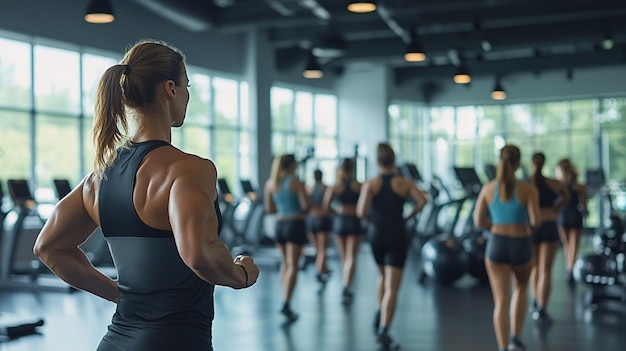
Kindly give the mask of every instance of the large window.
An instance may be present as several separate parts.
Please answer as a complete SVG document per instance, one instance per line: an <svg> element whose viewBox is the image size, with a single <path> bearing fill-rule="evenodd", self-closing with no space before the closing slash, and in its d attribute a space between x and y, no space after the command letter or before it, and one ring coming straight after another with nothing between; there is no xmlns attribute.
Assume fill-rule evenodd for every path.
<svg viewBox="0 0 626 351"><path fill-rule="evenodd" d="M325 183L330 183L334 181L338 155L337 146L337 98L333 95L296 90L280 87L272 87L271 91L272 133L272 155L279 155L289 153L295 155L297 159L304 162L300 162L300 176L307 182L313 182L313 170L318 168L323 171Z"/></svg>
<svg viewBox="0 0 626 351"><path fill-rule="evenodd" d="M389 138L401 157L400 161L413 160L427 181L435 174L452 185L454 177L451 172L451 166L474 167L481 178L487 180L486 166L497 165L501 147L508 143L518 145L522 152L522 167L518 177L529 177L532 171L531 157L534 152L541 151L546 154L545 175L553 177L556 164L563 158L570 158L581 174L580 182L586 182L585 175L587 168L603 168L612 190L621 194L626 176L626 163L621 161L626 157L626 98L607 98L506 105L446 107L432 107L425 113L417 113L423 107L408 103L391 105L389 109ZM592 197L590 204L590 214L587 225L594 226L599 224L598 209L598 198ZM418 150L425 147L424 159L413 159L409 150ZM415 133L413 125L427 125L423 134Z"/></svg>
<svg viewBox="0 0 626 351"><path fill-rule="evenodd" d="M53 201L52 178L66 178L73 186L93 168L94 148L92 142L92 131L94 111L94 99L99 79L106 69L120 61L121 54L96 52L95 50L2 32L0 36L0 133L0 183L12 178L28 179L40 201ZM218 167L219 175L232 183L238 182L240 177L249 178L257 158L249 146L250 135L257 133L251 129L248 115L247 84L234 77L224 77L215 75L205 69L190 66L188 69L191 83L189 104L185 124L172 132L172 144L187 152L213 159Z"/></svg>

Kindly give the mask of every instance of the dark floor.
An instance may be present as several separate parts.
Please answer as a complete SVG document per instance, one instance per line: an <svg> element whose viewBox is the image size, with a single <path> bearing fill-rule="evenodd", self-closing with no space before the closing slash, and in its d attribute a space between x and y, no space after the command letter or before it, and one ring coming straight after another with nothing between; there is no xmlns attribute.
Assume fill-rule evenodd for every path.
<svg viewBox="0 0 626 351"><path fill-rule="evenodd" d="M276 268L272 265L264 264L258 284L248 290L238 291L222 288L216 289L216 316L214 326L214 350L280 351L337 350L378 350L371 326L375 306L375 269L368 246L364 246L359 261L354 304L348 307L341 304L338 262L335 256L329 262L333 274L324 291L319 293L312 266L300 274L292 307L301 315L299 320L287 327L279 314L281 295ZM480 285L470 276L466 276L451 287L445 287L429 282L420 286L416 281L417 265L414 260L407 266L396 316L390 332L402 346L402 350L497 350L491 322L492 300L488 286ZM0 309L4 319L23 316L42 316L46 323L40 334L0 343L0 351L23 351L94 350L105 331L114 310L114 305L85 293L21 292L0 291ZM528 317L522 338L526 343L529 350L577 351L588 350L626 350L626 315L620 303L608 303L597 308L584 307L583 297L586 287L568 288L563 279L563 259L560 252L556 264L552 299L549 309L556 322L549 328L540 328Z"/></svg>

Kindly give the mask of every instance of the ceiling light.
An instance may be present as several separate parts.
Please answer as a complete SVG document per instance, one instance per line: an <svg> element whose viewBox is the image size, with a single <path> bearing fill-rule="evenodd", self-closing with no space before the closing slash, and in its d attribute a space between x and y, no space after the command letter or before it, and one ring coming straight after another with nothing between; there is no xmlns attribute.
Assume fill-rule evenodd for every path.
<svg viewBox="0 0 626 351"><path fill-rule="evenodd" d="M459 66L456 73L455 74L454 78L454 82L458 84L467 84L471 82L471 77L467 69L462 65L460 66Z"/></svg>
<svg viewBox="0 0 626 351"><path fill-rule="evenodd" d="M112 6L108 0L91 0L88 5L86 14L84 18L86 22L100 24L110 23L114 21L115 18Z"/></svg>
<svg viewBox="0 0 626 351"><path fill-rule="evenodd" d="M411 40L404 55L405 60L409 62L420 62L425 61L426 55L421 45L413 31L411 36Z"/></svg>
<svg viewBox="0 0 626 351"><path fill-rule="evenodd" d="M307 63L303 72L303 77L310 79L317 79L322 77L323 76L323 72L321 67L318 62L316 57L312 54L310 52L309 57Z"/></svg>
<svg viewBox="0 0 626 351"><path fill-rule="evenodd" d="M376 10L376 2L374 1L349 1L347 7L348 11L356 13L365 13L372 12Z"/></svg>
<svg viewBox="0 0 626 351"><path fill-rule="evenodd" d="M610 50L613 49L614 45L614 40L609 36L608 36L604 38L601 43L602 48L606 50Z"/></svg>
<svg viewBox="0 0 626 351"><path fill-rule="evenodd" d="M507 94L505 90L504 90L502 86L499 78L496 78L495 84L494 88L491 93L491 96L493 100L505 100L507 96Z"/></svg>

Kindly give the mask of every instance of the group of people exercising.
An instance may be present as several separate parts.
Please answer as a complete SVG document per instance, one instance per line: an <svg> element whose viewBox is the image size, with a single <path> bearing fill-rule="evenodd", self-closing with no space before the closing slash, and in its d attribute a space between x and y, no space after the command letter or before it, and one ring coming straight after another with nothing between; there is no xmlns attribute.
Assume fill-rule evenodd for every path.
<svg viewBox="0 0 626 351"><path fill-rule="evenodd" d="M355 270L356 258L365 231L379 272L377 284L378 309L375 315L375 328L379 341L385 348L393 349L399 346L389 337L389 328L395 311L398 292L407 255L408 241L406 222L418 214L428 200L425 194L414 183L396 172L395 153L388 143L380 143L377 148L377 159L380 175L368 180L363 185L355 179L355 164L353 159L344 159L338 168L336 184L327 187L323 182L320 170L315 172L315 184L308 188L296 177L297 161L293 155L287 154L276 158L272 167L270 178L266 184L264 200L266 212L277 214L275 241L282 255L280 274L283 289L284 303L281 311L289 321L295 321L298 316L291 308L290 302L299 269L298 265L303 246L307 241L307 233L317 252L316 258L317 278L322 284L329 278L325 259L329 233L333 232L337 238L337 246L342 264L342 279L343 283L342 298L344 303L350 303L353 297L351 285ZM411 198L413 206L409 214L405 214L405 204ZM362 219L368 223L365 229L362 225Z"/></svg>
<svg viewBox="0 0 626 351"><path fill-rule="evenodd" d="M542 172L546 156L539 151L532 156L534 172L529 183L517 181L515 173L521 164L521 154L519 148L513 145L507 145L501 149L496 178L483 186L477 200L474 216L476 226L487 229L491 232L485 252L485 262L494 301L493 323L499 350L518 351L526 349L520 339L528 305L527 301L529 281L533 298L531 313L532 318L540 324L551 324L553 320L546 311L551 288L553 262L561 240L564 250L567 274L566 281L573 284L572 269L577 255L583 228L583 217L586 212L587 198L585 187L578 182L578 173L568 158L559 161L556 168L557 179L545 177ZM514 289L511 295L511 277L515 279Z"/></svg>
<svg viewBox="0 0 626 351"><path fill-rule="evenodd" d="M130 47L119 64L109 67L102 76L96 92L93 137L95 148L94 170L57 204L38 236L33 251L49 269L70 285L116 303L116 311L97 351L191 350L212 350L212 326L214 314L214 287L218 285L239 289L253 287L259 276L259 269L251 256L233 256L219 237L222 221L217 198L217 169L211 160L184 152L171 144L171 129L183 125L189 100L189 82L184 54L171 44L147 38ZM388 144L380 143L377 149L378 175L361 184L354 178L354 164L347 160L342 163L336 184L328 189L312 187L309 191L295 175L297 163L293 156L285 155L276 159L266 186L264 199L267 212L277 212L276 243L283 257L280 274L284 295L283 313L290 322L298 318L289 303L296 283L298 263L308 233L322 233L329 229L328 213L333 210L332 230L337 234L343 265L344 299L352 299L351 283L362 232L366 232L378 270L377 292L378 304L375 321L377 339L386 350L398 348L388 333L394 314L408 246L405 222L417 214L427 201L427 196L412 181L396 173L394 152ZM502 149L496 179L486 184L479 195L474 217L476 224L493 232L486 251L486 263L495 304L493 321L499 348L522 349L520 337L527 302L525 294L531 271L535 267L533 294L537 301L537 319L546 321L550 270L556 239L551 222L557 221L570 271L580 236L582 218L578 214L585 206L585 189L576 182L576 172L568 162L558 164L565 186L541 176L542 157L537 157L534 184L516 181L514 173L520 165L521 154L517 147L509 145ZM114 280L98 271L79 247L98 226L102 229L116 265L118 278ZM512 301L511 338L509 334L509 293L512 274L517 282ZM321 249L317 267L320 281L327 279L325 261ZM313 234L317 248L325 248L327 237ZM411 210L406 213L405 206L412 197ZM361 226L361 220L368 222L366 231Z"/></svg>

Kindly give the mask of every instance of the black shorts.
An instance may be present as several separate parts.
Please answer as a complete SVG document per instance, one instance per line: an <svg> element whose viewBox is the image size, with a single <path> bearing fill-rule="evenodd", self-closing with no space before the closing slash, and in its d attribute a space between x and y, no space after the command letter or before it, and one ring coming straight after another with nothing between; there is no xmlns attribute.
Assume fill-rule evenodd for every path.
<svg viewBox="0 0 626 351"><path fill-rule="evenodd" d="M286 220L278 220L276 223L276 231L275 242L279 244L292 243L304 245L307 241L305 219L288 219Z"/></svg>
<svg viewBox="0 0 626 351"><path fill-rule="evenodd" d="M360 218L353 215L336 215L333 221L333 233L339 236L358 235L363 235L363 227Z"/></svg>
<svg viewBox="0 0 626 351"><path fill-rule="evenodd" d="M557 229L557 225L555 221L548 222L542 222L542 223L538 230L534 233L533 238L534 244L538 244L544 242L548 243L552 242L556 242L560 240Z"/></svg>
<svg viewBox="0 0 626 351"><path fill-rule="evenodd" d="M485 251L485 256L495 263L504 264L509 264L513 266L519 266L527 263L533 258L533 242L532 237L511 237L492 233L488 238Z"/></svg>
<svg viewBox="0 0 626 351"><path fill-rule="evenodd" d="M558 221L558 225L566 229L583 229L583 216L581 212L577 209L568 207L563 210L563 211L559 213Z"/></svg>
<svg viewBox="0 0 626 351"><path fill-rule="evenodd" d="M407 256L409 241L407 232L403 222L401 225L379 225L371 223L368 226L368 237L376 264L379 266L391 266L399 268L403 268L405 264Z"/></svg>
<svg viewBox="0 0 626 351"><path fill-rule="evenodd" d="M307 230L312 233L325 232L330 232L332 228L332 218L327 216L308 216L306 222Z"/></svg>

